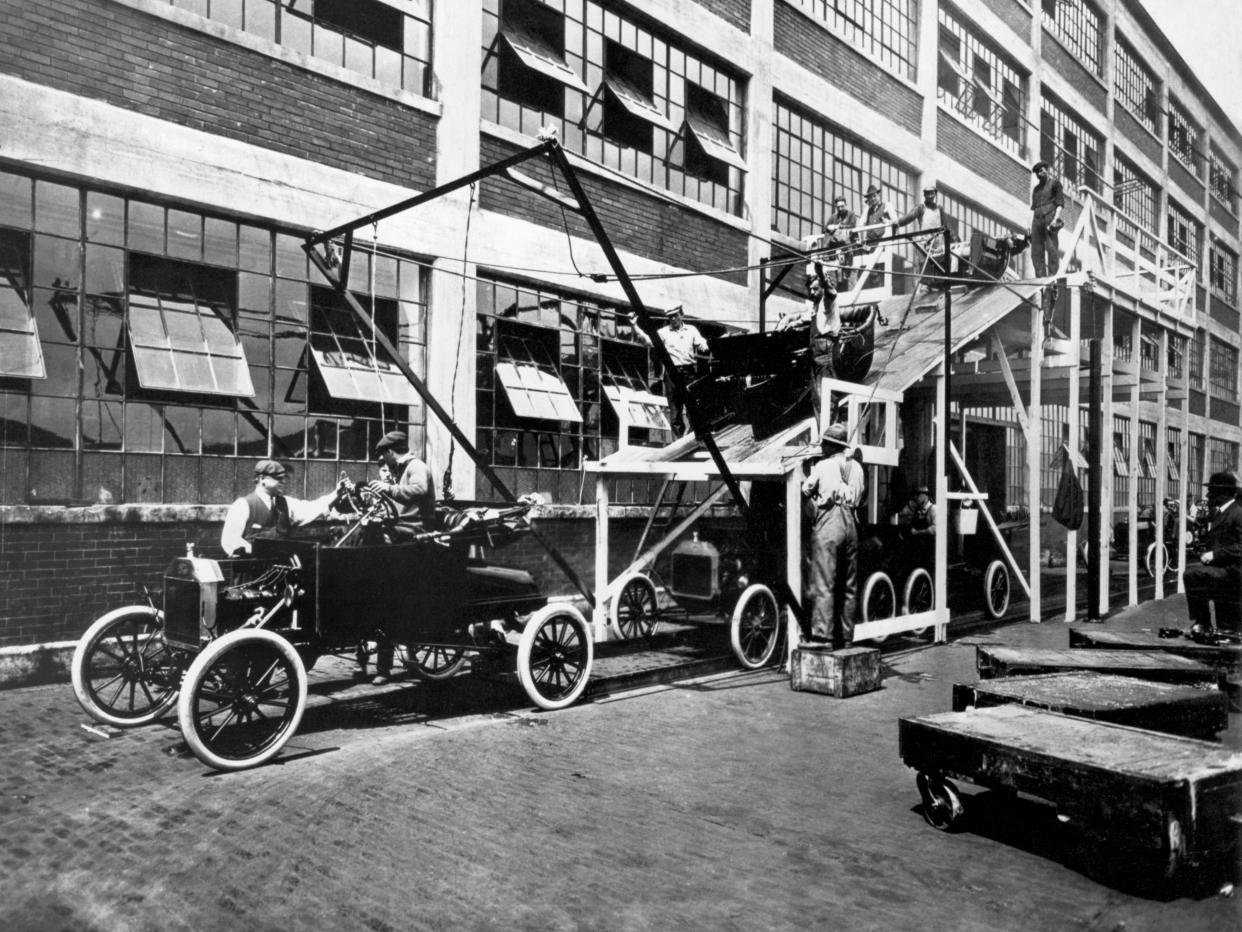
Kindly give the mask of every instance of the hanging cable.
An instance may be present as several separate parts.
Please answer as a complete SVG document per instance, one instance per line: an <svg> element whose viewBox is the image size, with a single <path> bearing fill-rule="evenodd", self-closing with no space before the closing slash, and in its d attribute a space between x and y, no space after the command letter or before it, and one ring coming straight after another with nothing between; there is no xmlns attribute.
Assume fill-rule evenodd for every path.
<svg viewBox="0 0 1242 932"><path fill-rule="evenodd" d="M460 369L467 309L466 292L466 281L471 277L467 275L470 228L476 189L476 185L470 184L469 190L462 258L462 272L461 301L459 317L459 331L456 346L456 356L450 390L450 416L455 420L456 387ZM447 464L442 480L442 494L445 499L453 499L453 464L456 445L450 437Z"/></svg>

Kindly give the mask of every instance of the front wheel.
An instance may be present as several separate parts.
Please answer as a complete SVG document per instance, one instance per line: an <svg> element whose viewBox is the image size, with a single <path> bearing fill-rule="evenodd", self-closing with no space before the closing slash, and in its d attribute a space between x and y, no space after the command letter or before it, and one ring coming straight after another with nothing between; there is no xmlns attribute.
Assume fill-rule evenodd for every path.
<svg viewBox="0 0 1242 932"><path fill-rule="evenodd" d="M868 622L891 619L896 615L896 597L891 578L885 571L875 571L869 575L864 586L861 609L863 622ZM876 643L883 643L889 635L872 636L871 640Z"/></svg>
<svg viewBox="0 0 1242 932"><path fill-rule="evenodd" d="M734 608L730 623L730 639L733 652L743 666L749 669L755 669L763 666L769 662L776 648L780 633L780 614L776 598L767 586L760 584L752 584L740 596Z"/></svg>
<svg viewBox="0 0 1242 932"><path fill-rule="evenodd" d="M232 632L212 642L199 654L186 673L178 708L180 727L187 743L199 761L219 770L232 771L258 766L273 758L298 729L306 702L307 680L304 664L293 646L277 634L261 629L245 629Z"/></svg>
<svg viewBox="0 0 1242 932"><path fill-rule="evenodd" d="M132 727L152 722L173 706L178 696L179 674L174 658L163 637L163 613L148 606L129 606L106 613L90 626L76 646L71 663L71 679L75 695L83 709L97 721L121 727Z"/></svg>
<svg viewBox="0 0 1242 932"><path fill-rule="evenodd" d="M1166 544L1159 542L1154 542L1147 548L1145 560L1145 568L1150 578L1156 578L1158 574L1157 559L1163 573L1173 572L1177 571L1176 558L1177 549L1170 551Z"/></svg>
<svg viewBox="0 0 1242 932"><path fill-rule="evenodd" d="M461 670L466 658L464 649L450 646L422 645L414 645L407 651L406 666L420 680L434 682L449 679Z"/></svg>
<svg viewBox="0 0 1242 932"><path fill-rule="evenodd" d="M905 615L923 613L931 611L934 606L934 586L929 572L923 567L918 567L910 574L904 587L902 611ZM927 626L911 629L911 634L916 637L922 636L927 630Z"/></svg>
<svg viewBox="0 0 1242 932"><path fill-rule="evenodd" d="M568 605L548 605L536 612L524 626L518 648L516 665L519 680L528 697L542 710L557 710L567 707L579 698L587 683L593 662L593 641L586 621L576 609Z"/></svg>
<svg viewBox="0 0 1242 932"><path fill-rule="evenodd" d="M1011 591L1011 585L1009 569L1001 559L995 559L989 564L985 573L984 582L985 610L989 617L995 620L1001 619L1007 612L1009 606Z"/></svg>
<svg viewBox="0 0 1242 932"><path fill-rule="evenodd" d="M625 640L639 637L650 638L654 635L659 621L659 614L656 589L652 581L644 574L634 573L622 583L610 607L610 620L613 626Z"/></svg>

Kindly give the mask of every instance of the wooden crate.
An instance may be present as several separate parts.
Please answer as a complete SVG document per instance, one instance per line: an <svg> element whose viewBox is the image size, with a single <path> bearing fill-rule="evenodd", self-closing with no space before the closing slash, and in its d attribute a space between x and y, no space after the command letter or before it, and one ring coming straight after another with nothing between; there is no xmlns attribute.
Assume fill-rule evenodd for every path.
<svg viewBox="0 0 1242 932"><path fill-rule="evenodd" d="M1228 727L1228 704L1225 694L1217 690L1148 681L1130 677L1084 671L1067 672L992 679L971 685L956 684L953 691L953 711L1010 704L1031 706L1074 716L1210 740Z"/></svg>
<svg viewBox="0 0 1242 932"><path fill-rule="evenodd" d="M899 724L900 755L906 764L918 771L926 811L931 800L936 827L948 828L959 822L967 804L943 778L953 777L996 789L1027 793L1049 802L1090 835L1117 848L1118 855L1170 879L1181 875L1200 881L1217 869L1227 872L1236 864L1242 815L1242 753L1212 743L1085 719L1008 703L1000 706L902 719Z"/></svg>
<svg viewBox="0 0 1242 932"><path fill-rule="evenodd" d="M1147 632L1126 632L1091 629L1069 629L1069 647L1074 648L1093 649L1161 651L1205 663L1229 675L1242 674L1242 646L1201 644L1184 637L1166 638Z"/></svg>
<svg viewBox="0 0 1242 932"><path fill-rule="evenodd" d="M1221 680L1219 672L1207 664L1162 652L1144 651L1088 649L1049 649L976 646L977 668L982 679L1000 677L1080 670L1086 670L1134 677L1161 682L1218 687Z"/></svg>
<svg viewBox="0 0 1242 932"><path fill-rule="evenodd" d="M878 689L881 683L880 666L880 650L873 648L850 647L835 651L801 647L793 650L791 666L791 688L796 691L814 692L844 698Z"/></svg>

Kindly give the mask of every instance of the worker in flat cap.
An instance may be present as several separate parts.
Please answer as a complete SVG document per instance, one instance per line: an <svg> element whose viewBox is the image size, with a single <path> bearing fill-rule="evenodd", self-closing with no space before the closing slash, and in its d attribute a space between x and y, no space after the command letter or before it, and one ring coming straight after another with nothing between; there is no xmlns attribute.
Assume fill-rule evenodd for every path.
<svg viewBox="0 0 1242 932"><path fill-rule="evenodd" d="M287 536L291 526L306 524L327 514L337 494L337 488L315 500L306 501L284 494L284 483L291 473L288 468L276 460L262 459L254 466L255 486L252 492L235 500L227 512L221 535L221 547L227 555L248 554L252 551L251 540L263 536Z"/></svg>
<svg viewBox="0 0 1242 932"><path fill-rule="evenodd" d="M910 566L925 566L932 562L931 558L934 552L936 507L930 496L930 487L923 483L915 486L907 503L898 514L898 524L901 529L907 556Z"/></svg>
<svg viewBox="0 0 1242 932"><path fill-rule="evenodd" d="M950 242L957 241L955 220L949 216L938 200L938 186L930 183L923 188L924 201L893 223L893 233L904 227L916 222L920 231L933 231L943 228L948 229ZM934 235L915 241L925 256L920 287L929 291L933 285L944 286L943 276L951 274L952 256L946 253L943 235Z"/></svg>
<svg viewBox="0 0 1242 932"><path fill-rule="evenodd" d="M1192 631L1205 632L1212 630L1210 603L1216 601L1218 627L1239 634L1238 606L1242 601L1242 505L1237 501L1242 492L1237 473L1233 471L1220 471L1213 474L1206 485L1210 519L1199 564L1186 566L1183 576Z"/></svg>
<svg viewBox="0 0 1242 932"><path fill-rule="evenodd" d="M1062 215L1065 203L1065 197L1062 182L1053 174L1052 167L1047 161L1039 160L1031 168L1037 180L1031 195L1032 219L1030 233L1030 246L1036 277L1042 278L1056 273L1060 265L1059 233L1064 225ZM1046 288L1044 294L1044 306L1047 311L1055 305L1056 287L1055 283Z"/></svg>
<svg viewBox="0 0 1242 932"><path fill-rule="evenodd" d="M380 479L367 483L370 490L389 496L397 506L399 523L405 525L419 525L421 529L431 530L436 528L436 493L433 475L428 465L410 451L407 433L400 431L390 431L379 440L375 448L375 456L381 466L387 469L390 480Z"/></svg>
<svg viewBox="0 0 1242 932"><path fill-rule="evenodd" d="M865 481L862 467L850 453L846 425L838 422L828 425L821 436L822 458L813 463L801 489L814 508L814 518L809 592L811 629L806 640L807 646L841 648L852 645L857 605L857 561L858 535L856 509L863 499Z"/></svg>

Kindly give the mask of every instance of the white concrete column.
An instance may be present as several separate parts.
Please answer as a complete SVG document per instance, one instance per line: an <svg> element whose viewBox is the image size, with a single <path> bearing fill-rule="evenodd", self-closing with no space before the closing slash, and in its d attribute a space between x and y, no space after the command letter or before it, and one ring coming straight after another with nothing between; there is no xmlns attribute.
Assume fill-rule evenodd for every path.
<svg viewBox="0 0 1242 932"><path fill-rule="evenodd" d="M751 0L750 55L749 62L754 68L748 81L746 108L746 160L748 169L744 182L744 201L752 231L760 238L748 237L747 254L751 270L748 276L746 306L749 310L742 317L754 313L756 330L763 285L763 270L758 267L761 260L770 256L771 248L767 242L773 212L772 185L774 154L772 120L774 114L773 95L774 88L773 65L774 0ZM768 320L764 325L771 330L774 321Z"/></svg>
<svg viewBox="0 0 1242 932"><path fill-rule="evenodd" d="M1042 621L1041 524L1041 462L1043 417L1041 393L1044 328L1044 316L1041 303L1032 302L1030 316L1030 376L1027 441L1028 506L1029 519L1028 532L1029 549L1028 570L1030 587L1029 620L1034 623Z"/></svg>
<svg viewBox="0 0 1242 932"><path fill-rule="evenodd" d="M1078 287L1068 288L1070 309L1069 338L1071 365L1068 372L1067 401L1068 421L1067 443L1071 460L1075 460L1081 447L1080 424L1081 334L1082 289ZM1078 545L1078 532L1071 530L1066 532L1066 601L1064 621L1069 622L1076 620ZM1077 467L1073 466L1076 474Z"/></svg>

